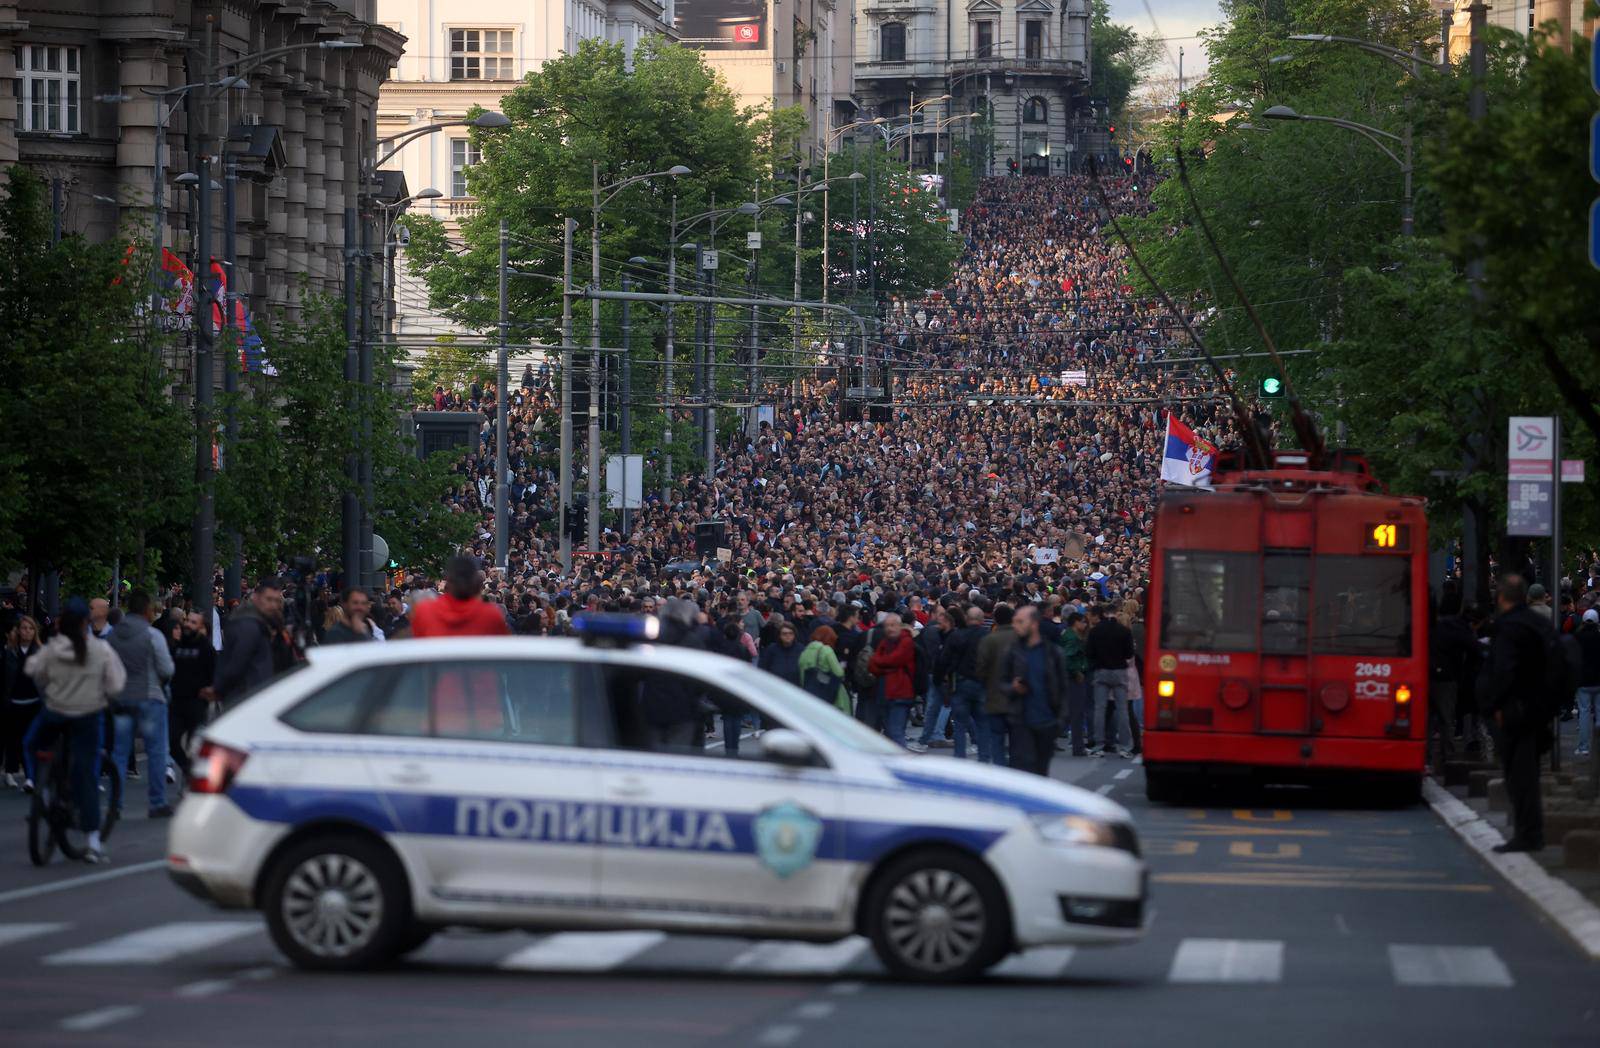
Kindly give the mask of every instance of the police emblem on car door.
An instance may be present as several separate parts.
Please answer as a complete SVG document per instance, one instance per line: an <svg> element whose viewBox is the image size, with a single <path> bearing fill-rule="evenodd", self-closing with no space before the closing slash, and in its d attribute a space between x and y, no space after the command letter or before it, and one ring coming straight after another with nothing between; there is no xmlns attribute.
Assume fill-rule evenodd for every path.
<svg viewBox="0 0 1600 1048"><path fill-rule="evenodd" d="M784 802L766 809L754 820L753 829L755 849L760 862L780 878L786 879L810 866L816 857L817 848L822 836L823 824L814 814L791 802Z"/></svg>

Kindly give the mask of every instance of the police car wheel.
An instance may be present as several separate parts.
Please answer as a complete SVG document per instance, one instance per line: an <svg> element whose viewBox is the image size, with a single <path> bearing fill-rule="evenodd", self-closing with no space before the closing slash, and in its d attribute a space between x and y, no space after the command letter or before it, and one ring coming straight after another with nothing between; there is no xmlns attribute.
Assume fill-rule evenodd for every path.
<svg viewBox="0 0 1600 1048"><path fill-rule="evenodd" d="M927 981L956 981L972 978L999 960L1008 948L1009 930L1003 897L992 875L978 860L955 852L928 852L910 854L894 862L875 879L867 901L866 916L867 930L880 961L897 977Z"/></svg>
<svg viewBox="0 0 1600 1048"><path fill-rule="evenodd" d="M358 970L392 959L399 951L409 923L409 908L403 877L393 857L378 844L356 837L327 836L309 839L290 848L278 861L264 893L264 907L271 935L281 951L298 967L326 970Z"/></svg>

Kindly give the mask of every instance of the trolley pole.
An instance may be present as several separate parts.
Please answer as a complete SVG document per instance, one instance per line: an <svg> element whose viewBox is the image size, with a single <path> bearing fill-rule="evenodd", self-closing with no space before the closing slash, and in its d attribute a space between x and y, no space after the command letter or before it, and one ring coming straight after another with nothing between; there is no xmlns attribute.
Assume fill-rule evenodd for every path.
<svg viewBox="0 0 1600 1048"><path fill-rule="evenodd" d="M507 419L508 379L508 242L509 232L507 219L501 218L499 226L499 260L498 287L499 305L496 396L496 470L494 492L495 546L495 564L504 571L508 568L509 537L509 517L507 484L508 464L508 423Z"/></svg>
<svg viewBox="0 0 1600 1048"><path fill-rule="evenodd" d="M559 554L563 571L570 575L573 561L571 539L568 527L568 516L571 504L572 428L572 311L573 235L576 223L570 218L564 222L564 258L562 304L561 391L559 475Z"/></svg>

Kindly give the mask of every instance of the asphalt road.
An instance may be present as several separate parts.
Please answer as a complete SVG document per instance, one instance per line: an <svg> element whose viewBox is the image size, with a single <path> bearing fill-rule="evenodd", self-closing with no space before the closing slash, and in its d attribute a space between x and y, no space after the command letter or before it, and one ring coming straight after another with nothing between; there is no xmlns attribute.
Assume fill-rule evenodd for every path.
<svg viewBox="0 0 1600 1048"><path fill-rule="evenodd" d="M702 1046L933 1046L1099 1044L1422 1046L1600 1044L1600 972L1493 876L1425 807L1382 811L1343 809L1334 800L1268 792L1194 808L1147 806L1139 769L1121 760L1057 760L1055 775L1108 794L1132 808L1153 866L1154 927L1139 945L1095 950L1041 950L1017 957L981 984L920 988L887 982L862 941L816 946L633 933L561 936L448 934L393 971L357 976L310 976L285 967L256 917L211 910L172 887L159 867L165 828L136 814L116 830L111 867L27 864L20 795L1 795L0 904L0 1043L167 1045L492 1044Z"/></svg>

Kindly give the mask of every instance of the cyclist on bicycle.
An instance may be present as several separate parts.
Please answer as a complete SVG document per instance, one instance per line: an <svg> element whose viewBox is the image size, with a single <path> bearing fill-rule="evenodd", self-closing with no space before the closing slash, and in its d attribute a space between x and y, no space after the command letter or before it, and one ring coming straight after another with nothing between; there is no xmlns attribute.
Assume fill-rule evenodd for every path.
<svg viewBox="0 0 1600 1048"><path fill-rule="evenodd" d="M72 786L79 813L80 827L88 837L87 861L98 864L108 861L100 840L101 817L98 784L103 714L113 697L119 694L126 684L126 673L121 661L109 644L89 634L89 607L80 597L68 601L60 620L58 634L26 661L25 670L44 694L44 708L37 721L31 745L37 750L50 747L61 732L67 735Z"/></svg>

